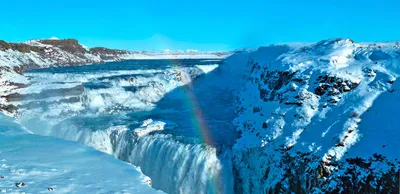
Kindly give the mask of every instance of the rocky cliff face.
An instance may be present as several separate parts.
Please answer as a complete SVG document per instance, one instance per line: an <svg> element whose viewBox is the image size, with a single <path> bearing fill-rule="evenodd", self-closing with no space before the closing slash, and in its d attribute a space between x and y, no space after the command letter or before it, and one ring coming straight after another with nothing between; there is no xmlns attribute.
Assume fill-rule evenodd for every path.
<svg viewBox="0 0 400 194"><path fill-rule="evenodd" d="M120 56L124 55L128 55L133 52L130 52L125 50L107 49L109 48L100 47L90 48L90 52L96 55L101 56L99 57L103 60L112 60Z"/></svg>
<svg viewBox="0 0 400 194"><path fill-rule="evenodd" d="M51 39L52 40L32 40L25 43L8 43L0 40L0 59L2 66L11 66L17 68L25 67L26 68L36 68L52 66L59 66L84 64L93 63L99 63L103 62L102 57L107 53L93 52L82 45L78 43L78 41L74 39L55 40ZM119 60L124 59L115 54L114 58L108 58L111 60ZM125 51L124 55L130 52L129 51ZM113 51L111 48L107 50Z"/></svg>
<svg viewBox="0 0 400 194"><path fill-rule="evenodd" d="M400 146L398 139L400 123L397 119L400 108L400 82L396 81L400 71L400 46L395 43L360 44L344 39L335 39L308 45L273 45L241 56L247 59L247 63L231 65L238 66L245 66L243 73L244 80L237 94L237 116L235 123L241 135L233 149L236 175L238 179L236 185L236 191L246 193L399 193L399 182L400 154L397 150Z"/></svg>

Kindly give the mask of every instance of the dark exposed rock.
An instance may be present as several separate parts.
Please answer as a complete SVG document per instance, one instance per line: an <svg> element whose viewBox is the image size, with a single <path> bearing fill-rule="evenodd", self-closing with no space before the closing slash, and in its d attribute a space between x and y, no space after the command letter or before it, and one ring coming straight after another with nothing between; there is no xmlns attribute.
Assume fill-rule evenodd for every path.
<svg viewBox="0 0 400 194"><path fill-rule="evenodd" d="M265 73L261 74L261 75L260 79L263 80L263 83L268 85L268 88L271 90L278 90L288 83L291 79L294 76L295 72L291 73L286 71L280 72L282 71L266 71Z"/></svg>
<svg viewBox="0 0 400 194"><path fill-rule="evenodd" d="M260 89L260 99L266 99L266 98L269 93L266 89Z"/></svg>
<svg viewBox="0 0 400 194"><path fill-rule="evenodd" d="M21 94L17 93L14 93L10 94L6 96L4 96L7 100L8 101L10 102L15 101L21 101L23 98Z"/></svg>
<svg viewBox="0 0 400 194"><path fill-rule="evenodd" d="M265 122L262 124L262 128L265 128L263 129L268 128L268 124L269 123Z"/></svg>
<svg viewBox="0 0 400 194"><path fill-rule="evenodd" d="M117 55L122 55L131 53L131 52L124 50L110 49L102 47L93 47L95 48L91 48L90 51L92 54L100 56L101 59L104 60L110 60L114 59L119 56Z"/></svg>
<svg viewBox="0 0 400 194"><path fill-rule="evenodd" d="M18 110L22 108L27 109L42 108L46 108L51 105L55 104L66 103L75 103L80 101L80 98L78 97L70 97L70 98L58 100L59 101L53 101L49 102L43 101L32 101L25 104L19 105L17 107L13 107L16 108L13 110Z"/></svg>
<svg viewBox="0 0 400 194"><path fill-rule="evenodd" d="M18 182L20 183L16 183L15 186L18 187L24 187L27 185L23 182Z"/></svg>
<svg viewBox="0 0 400 194"><path fill-rule="evenodd" d="M298 152L293 156L283 151L282 162L278 166L285 172L281 179L276 185L266 188L265 193L313 193L316 191L320 191L317 193L340 193L344 194L349 193L398 193L399 189L399 169L396 168L400 163L392 164L382 155L378 161L375 156L366 159L358 158L349 158L344 162L328 162L321 161L316 168L310 168L307 164L313 161L317 161L318 157L312 154ZM380 174L373 173L372 162L377 162L383 165L387 164L390 169L388 172ZM270 174L270 169L275 167L268 167L265 171L263 181L267 180ZM337 170L330 170L331 165L335 169L337 168L344 172L344 174L336 174ZM332 182L336 187L329 187ZM360 176L361 173L368 176Z"/></svg>
<svg viewBox="0 0 400 194"><path fill-rule="evenodd" d="M28 53L32 51L35 52L43 52L44 50L43 48L22 43L9 43L2 40L0 40L0 50L4 51L9 49L18 51L24 53Z"/></svg>
<svg viewBox="0 0 400 194"><path fill-rule="evenodd" d="M91 48L90 51L91 53L99 55L113 55L124 54L128 54L131 52L124 50L110 49L102 47L93 47L95 48Z"/></svg>
<svg viewBox="0 0 400 194"><path fill-rule="evenodd" d="M93 63L102 63L105 61L94 61L91 59L85 57L85 54L91 54L99 56L103 60L121 60L120 55L132 53L130 51L111 49L100 47L93 48L87 51L76 39L65 39L61 40L39 40L36 42L52 47L56 47L63 51L71 54L81 59L77 61L73 61L67 58L61 59L56 56L52 58L53 53L45 49L49 49L45 46L39 46L23 43L10 43L0 40L0 50L5 51L10 49L16 51L23 53L27 53L34 52L40 56L44 59L52 59L57 61L57 65L56 63L55 66L70 65L77 65ZM34 61L30 61L22 66L15 67L16 73L22 74L26 70L40 68Z"/></svg>
<svg viewBox="0 0 400 194"><path fill-rule="evenodd" d="M50 89L46 90L45 90L39 93L24 94L14 93L10 94L4 97L9 101L9 102L27 100L34 100L47 98L59 96L66 96L81 95L84 90L83 85L79 85L72 88Z"/></svg>
<svg viewBox="0 0 400 194"><path fill-rule="evenodd" d="M51 45L58 46L80 46L78 42L78 40L74 39L65 39L61 40L53 39L47 39L43 40L39 40L40 43Z"/></svg>
<svg viewBox="0 0 400 194"><path fill-rule="evenodd" d="M277 100L282 101L281 94L282 93L277 92L277 91L290 82L292 78L296 73L297 72L279 71L269 71L265 69L263 73L260 76L260 81L261 81L259 85L260 95L260 99L264 100L265 101L272 101ZM264 87L264 85L266 86L268 87Z"/></svg>
<svg viewBox="0 0 400 194"><path fill-rule="evenodd" d="M339 142L339 143L334 146L336 147L344 147L345 146L344 142Z"/></svg>
<svg viewBox="0 0 400 194"><path fill-rule="evenodd" d="M320 95L318 96L323 96L321 95L325 94L326 91L329 87L330 86L326 84L321 86L320 86L315 89L315 94Z"/></svg>
<svg viewBox="0 0 400 194"><path fill-rule="evenodd" d="M358 82L353 82L350 80L345 80L339 77L334 76L330 75L327 75L323 76L319 76L317 79L317 83L321 84L320 85L316 87L314 93L320 96L324 95L328 90L328 96L332 96L351 91L352 90L356 88L359 84Z"/></svg>
<svg viewBox="0 0 400 194"><path fill-rule="evenodd" d="M55 46L63 50L73 54L81 54L90 53L81 45L80 45L76 39L65 39L61 40L39 40L40 43L50 45Z"/></svg>
<svg viewBox="0 0 400 194"><path fill-rule="evenodd" d="M301 106L304 104L301 102L285 102L286 105L294 105Z"/></svg>
<svg viewBox="0 0 400 194"><path fill-rule="evenodd" d="M329 102L334 103L336 103L340 101L336 98L331 98L327 101Z"/></svg>
<svg viewBox="0 0 400 194"><path fill-rule="evenodd" d="M10 113L13 112L15 112L17 109L17 107L13 105L9 104L10 105L4 105L0 104L0 110L3 110Z"/></svg>
<svg viewBox="0 0 400 194"><path fill-rule="evenodd" d="M253 113L256 113L261 111L262 110L258 107L254 107L253 109Z"/></svg>

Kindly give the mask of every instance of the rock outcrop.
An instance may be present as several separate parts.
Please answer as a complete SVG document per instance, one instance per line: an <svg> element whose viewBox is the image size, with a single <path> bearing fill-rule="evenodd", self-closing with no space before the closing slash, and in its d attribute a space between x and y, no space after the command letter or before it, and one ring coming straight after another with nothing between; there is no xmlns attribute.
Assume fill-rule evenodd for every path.
<svg viewBox="0 0 400 194"><path fill-rule="evenodd" d="M399 193L399 184L400 154L397 150L400 145L398 141L400 123L396 118L400 108L399 97L400 82L396 81L400 71L400 47L394 43L359 44L347 39L333 39L313 44L303 45L271 45L246 54L242 54L242 58L247 58L247 63L235 63L235 60L227 60L235 67L245 66L240 77L244 78L238 92L236 106L238 116L234 121L241 134L233 148L236 178L236 191L247 193Z"/></svg>

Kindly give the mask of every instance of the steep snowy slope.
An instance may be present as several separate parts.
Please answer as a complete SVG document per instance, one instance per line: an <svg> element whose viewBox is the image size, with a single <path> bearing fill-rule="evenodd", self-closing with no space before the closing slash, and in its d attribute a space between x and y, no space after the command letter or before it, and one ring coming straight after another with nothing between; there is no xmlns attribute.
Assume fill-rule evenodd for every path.
<svg viewBox="0 0 400 194"><path fill-rule="evenodd" d="M365 193L372 192L394 193L399 191L399 174L400 144L398 140L400 133L399 111L400 107L400 82L396 80L400 73L400 49L397 43L358 44L348 39L334 39L307 45L273 45L261 48L256 51L236 57L248 59L244 64L230 58L230 67L245 67L241 71L245 78L239 90L237 98L237 116L235 123L241 135L233 149L235 157L235 170L239 178L236 183L237 189L245 193L288 192L304 193L317 192Z"/></svg>
<svg viewBox="0 0 400 194"><path fill-rule="evenodd" d="M56 193L132 193L136 194L141 193L145 194L152 193L162 193L151 188L145 180L149 180L140 172L132 166L117 160L110 156L75 143L48 137L44 137L31 134L14 120L0 113L0 192L5 193L46 193L54 191Z"/></svg>

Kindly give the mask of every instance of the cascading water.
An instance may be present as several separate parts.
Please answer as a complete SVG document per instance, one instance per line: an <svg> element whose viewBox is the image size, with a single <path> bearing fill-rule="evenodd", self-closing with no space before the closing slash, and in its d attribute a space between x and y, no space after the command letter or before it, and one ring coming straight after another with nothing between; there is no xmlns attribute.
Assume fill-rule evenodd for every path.
<svg viewBox="0 0 400 194"><path fill-rule="evenodd" d="M165 60L146 61L130 61L100 65L76 67L69 67L31 71L25 74L31 79L31 85L18 91L19 95L13 103L19 107L19 119L36 133L44 135L49 135L80 142L117 157L141 168L142 172L151 178L153 187L170 193L233 193L233 179L231 159L229 148L234 142L237 136L231 122L235 113L229 104L234 101L229 90L212 81L212 77L219 76L214 72L220 62L212 61L190 60L169 61Z"/></svg>

